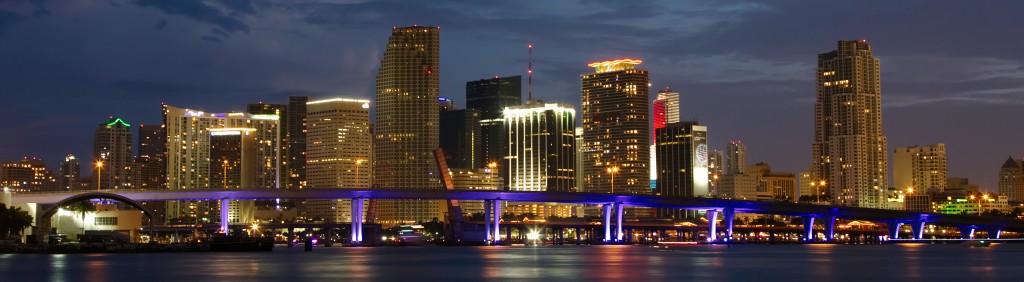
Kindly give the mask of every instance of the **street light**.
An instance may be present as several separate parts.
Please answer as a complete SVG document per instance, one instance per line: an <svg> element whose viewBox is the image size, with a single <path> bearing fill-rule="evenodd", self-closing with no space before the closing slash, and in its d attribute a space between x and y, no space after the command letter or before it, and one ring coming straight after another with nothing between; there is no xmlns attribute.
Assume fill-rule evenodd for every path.
<svg viewBox="0 0 1024 282"><path fill-rule="evenodd" d="M356 167L355 172L355 180L357 188L360 184L359 183L359 170L360 166L364 160L360 159L356 160L355 163Z"/></svg>
<svg viewBox="0 0 1024 282"><path fill-rule="evenodd" d="M612 166L614 167L609 167L608 166L607 171L611 176L611 193L614 194L614 178L615 174L619 171L619 167L617 166Z"/></svg>
<svg viewBox="0 0 1024 282"><path fill-rule="evenodd" d="M490 175L486 176L490 185L493 185L494 178L496 173L496 168L498 167L498 163L492 161L487 164L487 166L489 170Z"/></svg>
<svg viewBox="0 0 1024 282"><path fill-rule="evenodd" d="M97 191L99 191L101 190L101 186L102 172L103 162L101 161L97 161L95 165L97 169Z"/></svg>

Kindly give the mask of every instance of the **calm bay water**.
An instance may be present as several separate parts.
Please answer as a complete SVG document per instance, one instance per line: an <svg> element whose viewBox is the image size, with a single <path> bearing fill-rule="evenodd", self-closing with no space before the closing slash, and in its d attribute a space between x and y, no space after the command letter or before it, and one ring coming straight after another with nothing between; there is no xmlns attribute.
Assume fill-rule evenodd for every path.
<svg viewBox="0 0 1024 282"><path fill-rule="evenodd" d="M276 247L273 253L174 253L152 254L69 254L65 255L13 254L0 255L0 281L240 281L244 280L279 281L364 280L411 281L508 279L555 280L685 281L866 281L924 280L939 281L1024 281L1024 244L995 244L988 248L971 248L959 245L909 245L764 245L696 246L665 250L642 246L548 246L526 247L436 247L318 248L308 253L299 248Z"/></svg>

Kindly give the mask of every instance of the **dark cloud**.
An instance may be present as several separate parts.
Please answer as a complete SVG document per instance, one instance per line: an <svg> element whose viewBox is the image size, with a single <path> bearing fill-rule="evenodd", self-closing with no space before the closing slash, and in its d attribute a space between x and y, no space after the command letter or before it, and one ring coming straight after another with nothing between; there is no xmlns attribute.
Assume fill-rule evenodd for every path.
<svg viewBox="0 0 1024 282"><path fill-rule="evenodd" d="M22 19L18 14L13 12L0 9L0 34L2 34L9 26L13 25L18 22Z"/></svg>
<svg viewBox="0 0 1024 282"><path fill-rule="evenodd" d="M200 88L195 86L169 82L161 82L145 80L116 80L107 85L110 90L125 93L134 93L148 95L167 96L200 92Z"/></svg>
<svg viewBox="0 0 1024 282"><path fill-rule="evenodd" d="M226 10L221 8L216 5L210 4L201 0L178 0L174 1L154 0L136 0L135 3L142 7L151 7L159 10L167 14L184 16L200 22L211 24L231 33L240 32L248 34L251 30L250 26L240 19L244 15L255 13L253 9L250 1L236 1L238 2L229 0L216 2L227 8Z"/></svg>
<svg viewBox="0 0 1024 282"><path fill-rule="evenodd" d="M168 23L166 19L164 19L157 23L154 27L154 29L160 30L165 28L166 27Z"/></svg>
<svg viewBox="0 0 1024 282"><path fill-rule="evenodd" d="M222 42L221 38L213 36L202 36L201 39L208 42L218 43L222 43Z"/></svg>

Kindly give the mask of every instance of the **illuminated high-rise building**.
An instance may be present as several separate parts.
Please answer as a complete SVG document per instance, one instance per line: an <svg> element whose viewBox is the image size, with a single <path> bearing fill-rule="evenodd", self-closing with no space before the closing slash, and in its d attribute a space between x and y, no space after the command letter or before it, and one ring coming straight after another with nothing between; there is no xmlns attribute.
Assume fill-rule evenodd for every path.
<svg viewBox="0 0 1024 282"><path fill-rule="evenodd" d="M1010 201L1024 201L1024 167L1021 160L1017 160L1010 156L1000 169L998 184L998 194L1007 195Z"/></svg>
<svg viewBox="0 0 1024 282"><path fill-rule="evenodd" d="M652 104L652 113L651 117L652 123L652 135L658 129L664 128L667 123L675 123L680 122L679 105L679 93L673 91L667 87L659 92ZM656 155L656 144L655 146L656 137L652 136L652 140L650 147L650 161L651 189L655 189L658 173Z"/></svg>
<svg viewBox="0 0 1024 282"><path fill-rule="evenodd" d="M278 167L277 155L280 139L278 134L279 116L275 115L241 113L237 112L227 113L208 113L201 111L185 109L164 105L164 121L167 134L167 189L177 190L222 188L222 179L214 179L211 172L221 168L211 154L211 142L215 136L211 132L227 129L251 129L255 144L253 162L254 180L252 186L242 187L246 189L272 189L279 188L277 180ZM219 204L204 201L168 201L166 219L208 221L215 217Z"/></svg>
<svg viewBox="0 0 1024 282"><path fill-rule="evenodd" d="M373 174L374 184L384 189L440 189L439 175L433 151L439 146L439 52L440 31L439 27L413 27L393 28L376 79L376 122L374 126L374 145ZM403 200L376 200L375 222L388 226L411 222L428 221L434 218L442 218L439 201Z"/></svg>
<svg viewBox="0 0 1024 282"><path fill-rule="evenodd" d="M726 175L742 174L747 172L747 152L745 144L740 141L732 141L727 144L726 159L727 166L725 172Z"/></svg>
<svg viewBox="0 0 1024 282"><path fill-rule="evenodd" d="M286 188L288 181L288 173L289 169L288 154L289 153L286 127L288 123L287 105L281 104L274 104L258 103L247 105L247 113L260 116L278 116L278 126L271 128L265 128L265 130L277 130L272 133L268 132L260 135L275 134L278 138L278 146L275 148L265 146L260 148L262 150L273 150L266 152L260 152L261 154L272 155L277 162L272 164L263 164L257 168L257 175L267 178L261 181L266 182L273 181L279 184L274 188ZM266 173L271 170L277 173L273 174ZM269 179L271 177L276 179Z"/></svg>
<svg viewBox="0 0 1024 282"><path fill-rule="evenodd" d="M58 181L48 169L44 160L32 157L25 157L18 162L3 162L0 166L0 187L10 188L14 191L53 191L58 189L59 185Z"/></svg>
<svg viewBox="0 0 1024 282"><path fill-rule="evenodd" d="M331 188L366 189L371 187L373 167L372 160L373 154L371 149L372 141L369 124L370 100L335 98L308 102L307 106L306 159L306 178L308 189ZM329 222L351 222L351 199L327 199L323 200L306 200L302 207L307 218L319 218Z"/></svg>
<svg viewBox="0 0 1024 282"><path fill-rule="evenodd" d="M896 189L905 191L909 194L923 194L931 190L938 192L944 192L947 184L947 162L945 145L941 143L937 144L921 146L899 147L895 149L893 160L893 178Z"/></svg>
<svg viewBox="0 0 1024 282"><path fill-rule="evenodd" d="M133 142L130 124L119 118L112 118L99 125L94 135L93 156L94 178L98 173L101 180L99 183L101 189L132 189L129 178L133 160L132 149Z"/></svg>
<svg viewBox="0 0 1024 282"><path fill-rule="evenodd" d="M581 103L585 161L584 191L595 193L609 193L650 194L649 184L650 180L649 121L649 84L648 71L637 67L642 61L631 59L616 60L591 63L589 66L594 68L594 73L581 75Z"/></svg>
<svg viewBox="0 0 1024 282"><path fill-rule="evenodd" d="M306 186L305 172L306 136L306 104L310 98L303 96L290 96L286 110L286 119L282 124L285 128L285 138L287 145L287 152L286 156L287 164L287 189L300 189Z"/></svg>
<svg viewBox="0 0 1024 282"><path fill-rule="evenodd" d="M210 156L209 163L212 188L229 189L244 189L255 186L258 180L258 153L257 128L210 128L209 133ZM255 206L253 200L231 200L229 205L228 218L229 224L249 224L253 223Z"/></svg>
<svg viewBox="0 0 1024 282"><path fill-rule="evenodd" d="M138 189L162 189L166 188L167 166L166 162L167 138L166 130L162 124L138 124L138 138L139 148L138 154L135 160L138 170L139 180L137 181L139 185Z"/></svg>
<svg viewBox="0 0 1024 282"><path fill-rule="evenodd" d="M812 147L812 176L815 180L824 181L835 205L874 208L885 208L888 170L886 137L883 135L879 60L873 56L871 45L864 40L852 41L839 41L837 50L818 55L817 69L814 137Z"/></svg>
<svg viewBox="0 0 1024 282"><path fill-rule="evenodd" d="M81 179L81 165L79 160L74 155L68 154L60 164L59 188L64 191L75 189Z"/></svg>
<svg viewBox="0 0 1024 282"><path fill-rule="evenodd" d="M481 163L486 164L494 162L502 162L503 158L507 151L507 145L501 141L507 134L504 130L502 113L506 107L521 105L521 76L497 77L466 82L466 108L476 110L480 112L481 144Z"/></svg>
<svg viewBox="0 0 1024 282"><path fill-rule="evenodd" d="M536 102L530 102L525 105L506 108L504 114L505 131L509 134L505 139L509 149L501 170L510 190L515 191L535 191L580 192L576 185L575 109L570 105Z"/></svg>
<svg viewBox="0 0 1024 282"><path fill-rule="evenodd" d="M655 195L669 196L702 197L710 196L709 181L708 182L709 152L707 146L707 127L694 122L668 123L664 128L656 130L658 160L659 164L659 175Z"/></svg>

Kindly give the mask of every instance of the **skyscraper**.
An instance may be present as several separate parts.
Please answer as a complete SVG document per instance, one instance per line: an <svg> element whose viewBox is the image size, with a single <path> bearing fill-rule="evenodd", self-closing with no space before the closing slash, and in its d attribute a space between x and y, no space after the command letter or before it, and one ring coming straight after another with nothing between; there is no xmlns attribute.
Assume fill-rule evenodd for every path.
<svg viewBox="0 0 1024 282"><path fill-rule="evenodd" d="M288 119L287 106L283 104L273 104L258 103L247 105L247 113L256 116L268 117L275 116L278 118L278 126L270 128L266 128L263 130L274 130L277 132L267 132L260 135L265 135L272 134L278 136L279 140L277 147L260 147L260 150L269 150L265 152L259 152L271 156L278 162L262 164L257 169L257 175L265 175L265 182L273 181L279 184L273 188L286 188L288 180L288 151L287 129ZM269 174L268 171L273 171L277 173Z"/></svg>
<svg viewBox="0 0 1024 282"><path fill-rule="evenodd" d="M653 114L652 112L653 129L656 130L664 127L669 123L676 123L680 122L679 94L666 87L666 88L658 93L657 97L653 102Z"/></svg>
<svg viewBox="0 0 1024 282"><path fill-rule="evenodd" d="M581 100L584 146L587 153L585 157L585 175L583 191L597 193L616 193L649 194L650 167L649 132L648 116L649 110L649 86L648 71L636 67L642 62L631 58L609 61L597 62L587 65L594 68L594 73L581 75Z"/></svg>
<svg viewBox="0 0 1024 282"><path fill-rule="evenodd" d="M94 138L93 154L94 176L98 174L101 179L99 183L101 189L128 189L133 188L128 180L131 170L130 166L133 160L132 149L132 134L130 128L130 124L119 118L112 118L99 125L95 133Z"/></svg>
<svg viewBox="0 0 1024 282"><path fill-rule="evenodd" d="M305 156L306 152L306 125L307 111L306 104L308 101L308 97L302 96L290 96L287 107L286 112L287 117L284 124L285 128L287 145L287 188L292 189L300 189L306 187L305 170L306 160Z"/></svg>
<svg viewBox="0 0 1024 282"><path fill-rule="evenodd" d="M334 98L308 102L307 106L306 161L306 179L309 189L324 188L336 188L365 189L370 188L372 181L373 164L371 161L373 154L371 149L372 141L369 124L370 120L369 116L370 100ZM329 199L325 200L306 200L303 207L306 218L320 218L328 222L349 222L351 218L351 199Z"/></svg>
<svg viewBox="0 0 1024 282"><path fill-rule="evenodd" d="M575 109L570 105L536 102L528 102L528 104L506 108L503 114L504 118L505 130L508 134L503 143L509 144L509 150L501 169L510 191L539 191L580 192L576 185Z"/></svg>
<svg viewBox="0 0 1024 282"><path fill-rule="evenodd" d="M998 185L998 194L1007 195L1010 201L1020 201L1024 200L1024 167L1021 160L1016 160L1010 156L1000 169Z"/></svg>
<svg viewBox="0 0 1024 282"><path fill-rule="evenodd" d="M482 162L482 156L480 120L480 115L478 111L474 109L465 109L461 110L450 110L440 112L439 117L440 126L439 131L439 144L444 150L447 163L450 168L462 168L467 169L482 168L487 165Z"/></svg>
<svg viewBox="0 0 1024 282"><path fill-rule="evenodd" d="M413 26L400 28L393 28L376 79L376 122L374 126L374 185L389 189L440 189L438 171L433 152L439 145L438 132L439 115L438 110L439 86L439 50L440 28ZM443 218L439 212L439 204L435 201L399 200L376 201L376 221L387 226L406 222L427 221L433 218Z"/></svg>
<svg viewBox="0 0 1024 282"><path fill-rule="evenodd" d="M254 128L211 128L209 132L210 178L210 186L225 189L245 189L256 186L259 180L258 169L263 164L259 163L259 145L257 139L258 130ZM253 200L230 200L227 222L231 224L252 224L254 217L255 206Z"/></svg>
<svg viewBox="0 0 1024 282"><path fill-rule="evenodd" d="M64 191L75 189L79 182L81 177L81 171L80 162L74 155L68 154L64 160L60 164L60 169L59 188Z"/></svg>
<svg viewBox="0 0 1024 282"><path fill-rule="evenodd" d="M814 140L812 147L812 177L816 180L823 180L835 205L875 208L885 208L887 183L887 143L882 126L879 60L872 55L872 46L864 40L852 41L838 41L838 50L819 54L817 67Z"/></svg>
<svg viewBox="0 0 1024 282"><path fill-rule="evenodd" d="M945 145L941 143L937 144L921 146L899 147L895 149L893 167L893 178L896 189L902 190L909 193L923 194L932 188L936 192L943 192L947 184L947 162Z"/></svg>
<svg viewBox="0 0 1024 282"><path fill-rule="evenodd" d="M138 136L139 150L138 155L135 159L138 166L139 174L139 189L162 189L166 188L167 166L166 162L167 138L166 130L162 124L138 124L139 131Z"/></svg>
<svg viewBox="0 0 1024 282"><path fill-rule="evenodd" d="M709 196L708 166L709 160L707 145L707 127L694 122L678 122L668 124L663 128L656 130L659 175L655 194L665 196L704 197Z"/></svg>
<svg viewBox="0 0 1024 282"><path fill-rule="evenodd" d="M729 175L742 174L747 172L747 152L745 144L740 141L732 141L727 145L726 160L727 165L725 174Z"/></svg>
<svg viewBox="0 0 1024 282"><path fill-rule="evenodd" d="M501 162L507 151L506 146L501 140L507 133L502 130L506 128L502 125L503 119L502 114L506 107L521 105L521 76L497 77L466 82L466 109L476 109L480 113L481 141L481 163Z"/></svg>

